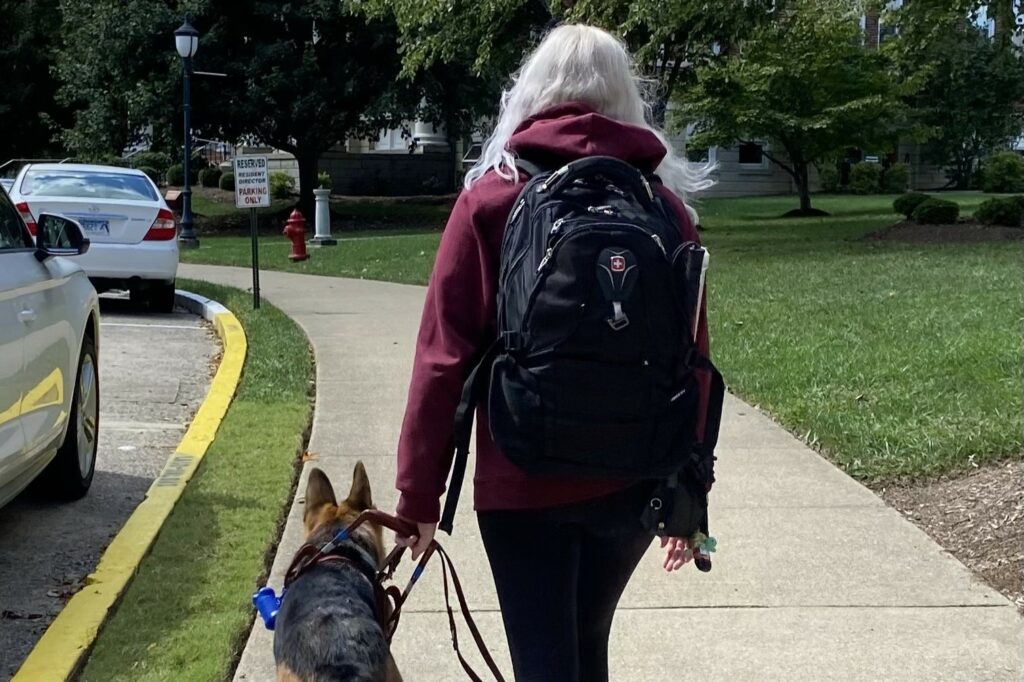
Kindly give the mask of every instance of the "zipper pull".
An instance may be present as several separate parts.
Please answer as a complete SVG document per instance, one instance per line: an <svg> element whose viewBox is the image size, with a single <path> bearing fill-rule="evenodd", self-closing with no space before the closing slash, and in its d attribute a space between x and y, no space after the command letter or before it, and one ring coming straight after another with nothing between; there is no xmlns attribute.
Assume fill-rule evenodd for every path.
<svg viewBox="0 0 1024 682"><path fill-rule="evenodd" d="M562 225L565 221L565 218L559 218L553 222L550 232L550 236L556 236L560 231Z"/></svg>
<svg viewBox="0 0 1024 682"><path fill-rule="evenodd" d="M553 255L553 248L548 248L537 269L537 274L543 271L552 257Z"/></svg>
<svg viewBox="0 0 1024 682"><path fill-rule="evenodd" d="M653 201L655 197L654 193L650 184L646 177L641 172L640 178L643 185L651 201Z"/></svg>
<svg viewBox="0 0 1024 682"><path fill-rule="evenodd" d="M517 217L523 208L525 204L525 199L521 199L510 217L509 222L513 222Z"/></svg>
<svg viewBox="0 0 1024 682"><path fill-rule="evenodd" d="M569 165L566 165L561 168L553 172L536 190L537 193L545 193L553 183L562 175L569 171Z"/></svg>
<svg viewBox="0 0 1024 682"><path fill-rule="evenodd" d="M667 252L662 240L661 240L660 236L656 234L652 234L651 236L663 254L667 257Z"/></svg>

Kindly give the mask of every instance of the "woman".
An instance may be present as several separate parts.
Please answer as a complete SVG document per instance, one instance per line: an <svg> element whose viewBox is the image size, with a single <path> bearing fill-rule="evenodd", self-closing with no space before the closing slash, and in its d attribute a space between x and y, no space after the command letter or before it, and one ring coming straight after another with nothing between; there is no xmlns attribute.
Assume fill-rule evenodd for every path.
<svg viewBox="0 0 1024 682"><path fill-rule="evenodd" d="M588 155L615 156L648 173L656 172L664 185L658 189L674 212L685 240L698 240L683 200L687 194L710 186L706 168L693 168L673 153L663 134L648 123L649 110L640 93L641 84L625 46L609 33L589 26L567 25L554 29L526 60L511 89L503 94L499 119L478 163L469 171L442 238L420 328L407 410L398 452L399 515L417 524L419 536L397 539L419 555L434 537L451 457L452 424L462 387L476 360L495 338L497 276L501 239L508 215L526 180L515 168L516 157L554 167ZM490 437L485 414L480 413L474 495L482 538L493 573L516 677L520 681L608 680L608 638L616 605L631 575L654 536L639 523L651 487L627 481L529 477L503 457ZM665 570L676 570L687 561L685 539L666 539ZM698 348L707 354L707 335L703 313L698 332Z"/></svg>

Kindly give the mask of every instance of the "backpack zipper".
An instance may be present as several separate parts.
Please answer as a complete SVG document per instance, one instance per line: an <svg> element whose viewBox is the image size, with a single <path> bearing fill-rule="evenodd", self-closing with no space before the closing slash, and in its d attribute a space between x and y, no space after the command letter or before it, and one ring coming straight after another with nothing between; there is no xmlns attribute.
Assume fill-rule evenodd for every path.
<svg viewBox="0 0 1024 682"><path fill-rule="evenodd" d="M585 232L589 233L595 230L597 226L617 228L637 232L652 239L665 258L668 259L668 253L660 236L630 223L614 223L603 222L585 224L575 231L567 235L548 248L537 269L537 273L542 272L553 257L558 247L571 236L575 236ZM558 236L565 219L563 218L555 221L549 233L549 238Z"/></svg>

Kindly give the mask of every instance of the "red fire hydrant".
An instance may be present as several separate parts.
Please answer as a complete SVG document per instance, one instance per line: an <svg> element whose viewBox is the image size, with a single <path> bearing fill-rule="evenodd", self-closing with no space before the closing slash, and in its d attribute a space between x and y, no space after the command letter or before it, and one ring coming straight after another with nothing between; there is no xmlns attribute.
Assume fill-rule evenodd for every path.
<svg viewBox="0 0 1024 682"><path fill-rule="evenodd" d="M296 207L290 215L282 234L292 241L292 250L288 257L292 262L303 261L309 258L306 248L305 237L306 239L306 221L298 209Z"/></svg>

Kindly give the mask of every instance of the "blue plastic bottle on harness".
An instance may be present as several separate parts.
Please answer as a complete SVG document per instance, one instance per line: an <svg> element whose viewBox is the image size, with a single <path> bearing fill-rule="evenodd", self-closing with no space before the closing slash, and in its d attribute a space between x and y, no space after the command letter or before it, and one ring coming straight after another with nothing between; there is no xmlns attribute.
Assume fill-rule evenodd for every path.
<svg viewBox="0 0 1024 682"><path fill-rule="evenodd" d="M283 594L279 598L275 593L274 589L268 586L264 586L255 593L252 598L253 603L268 630L274 630L276 618L282 602Z"/></svg>

